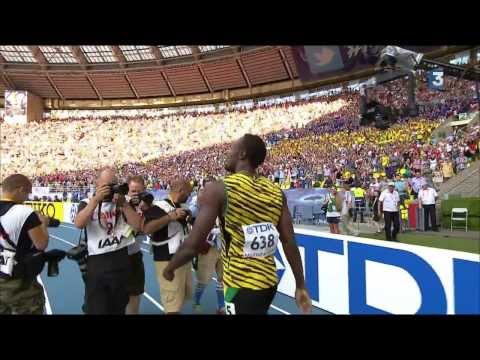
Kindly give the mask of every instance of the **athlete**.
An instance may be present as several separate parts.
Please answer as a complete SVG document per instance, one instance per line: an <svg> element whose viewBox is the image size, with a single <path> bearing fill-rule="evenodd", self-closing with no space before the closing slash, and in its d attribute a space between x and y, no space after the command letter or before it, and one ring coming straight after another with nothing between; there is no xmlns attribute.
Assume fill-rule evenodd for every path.
<svg viewBox="0 0 480 360"><path fill-rule="evenodd" d="M278 281L274 255L280 240L296 281L296 289L295 296L297 304L304 314L311 311L311 300L305 285L301 257L295 241L292 222L285 197L281 190L266 178L257 175L256 170L264 161L267 153L263 140L258 136L247 134L232 144L224 168L232 173L223 180L207 184L200 199L199 212L190 236L180 248L164 270L164 277L168 280L173 280L175 270L190 261L200 252L203 242L215 224L216 218L220 217L222 236L222 258L224 269L223 277L226 313L230 315L237 314L266 314L276 293Z"/></svg>

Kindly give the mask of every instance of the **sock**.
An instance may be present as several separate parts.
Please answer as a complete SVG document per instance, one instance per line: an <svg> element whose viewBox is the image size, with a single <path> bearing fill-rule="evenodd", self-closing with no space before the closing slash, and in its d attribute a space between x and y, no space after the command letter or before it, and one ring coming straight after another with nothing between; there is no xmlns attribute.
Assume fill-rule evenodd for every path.
<svg viewBox="0 0 480 360"><path fill-rule="evenodd" d="M197 283L194 297L195 305L200 305L200 300L203 294L206 287L206 285L205 284Z"/></svg>
<svg viewBox="0 0 480 360"><path fill-rule="evenodd" d="M218 282L216 282L216 286L217 302L217 306L218 310L222 309L225 307L224 296L223 284Z"/></svg>

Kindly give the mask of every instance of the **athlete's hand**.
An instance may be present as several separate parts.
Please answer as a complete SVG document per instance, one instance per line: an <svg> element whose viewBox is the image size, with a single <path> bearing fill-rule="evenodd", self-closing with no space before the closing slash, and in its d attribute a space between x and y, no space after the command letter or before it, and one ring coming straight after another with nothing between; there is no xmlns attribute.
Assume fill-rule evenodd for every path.
<svg viewBox="0 0 480 360"><path fill-rule="evenodd" d="M163 276L166 280L171 281L174 279L174 272L165 268L163 272Z"/></svg>
<svg viewBox="0 0 480 360"><path fill-rule="evenodd" d="M306 288L297 288L295 292L295 297L297 305L304 314L307 314L311 312L311 308L312 304L311 299Z"/></svg>

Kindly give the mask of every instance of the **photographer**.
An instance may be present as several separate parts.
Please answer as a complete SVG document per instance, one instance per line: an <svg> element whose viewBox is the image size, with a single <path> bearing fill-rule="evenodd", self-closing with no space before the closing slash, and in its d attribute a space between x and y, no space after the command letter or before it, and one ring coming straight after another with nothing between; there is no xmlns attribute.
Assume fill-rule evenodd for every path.
<svg viewBox="0 0 480 360"><path fill-rule="evenodd" d="M44 314L45 299L43 288L36 279L37 275L42 271L44 264L42 257L43 251L47 248L49 235L47 229L50 219L34 211L29 207L21 204L27 200L32 190L32 184L28 178L20 174L15 174L6 178L2 184L3 196L0 202L0 314Z"/></svg>
<svg viewBox="0 0 480 360"><path fill-rule="evenodd" d="M86 284L86 314L125 314L125 309L128 302L128 293L127 288L130 269L130 260L128 256L127 246L134 243L134 231L141 230L143 220L126 200L125 196L129 191L122 185L118 187L116 172L111 167L101 170L96 181L96 191L92 197L85 199L80 202L75 220L75 227L86 230L86 237L88 250Z"/></svg>
<svg viewBox="0 0 480 360"><path fill-rule="evenodd" d="M143 234L138 231L135 235L135 242L128 246L128 253L131 267L127 289L129 296L129 301L126 308L126 314L129 315L138 314L140 305L140 296L144 293L145 281L145 273L143 260L143 256L141 251L140 242ZM153 195L145 192L145 184L142 176L133 176L128 179L129 190L128 195L129 201L137 213L139 213L143 218L143 214L140 208L140 202L143 200L149 202L153 201Z"/></svg>
<svg viewBox="0 0 480 360"><path fill-rule="evenodd" d="M175 279L171 281L166 280L163 276L163 271L181 244L184 242L188 235L190 226L188 222L190 218L188 210L181 208L181 204L186 202L192 190L192 185L187 181L183 180L179 180L172 184L168 198L157 203L152 207L142 201L141 206L144 211L145 222L143 232L150 235L157 277L160 289L161 302L167 314L172 314L179 313L185 301L192 297L192 284L191 263L186 264L175 271Z"/></svg>

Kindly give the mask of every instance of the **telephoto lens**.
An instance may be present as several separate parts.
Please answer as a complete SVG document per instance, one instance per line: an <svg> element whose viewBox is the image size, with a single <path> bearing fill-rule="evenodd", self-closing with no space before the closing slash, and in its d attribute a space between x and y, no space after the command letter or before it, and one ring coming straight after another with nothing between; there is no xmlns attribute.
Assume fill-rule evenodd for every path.
<svg viewBox="0 0 480 360"><path fill-rule="evenodd" d="M56 261L52 261L48 262L48 277L54 277L58 276L59 272L59 263Z"/></svg>
<svg viewBox="0 0 480 360"><path fill-rule="evenodd" d="M57 249L53 249L44 253L44 258L45 260L48 264L48 270L47 274L49 277L53 277L58 276L59 272L59 262L66 256L66 252L62 250Z"/></svg>

